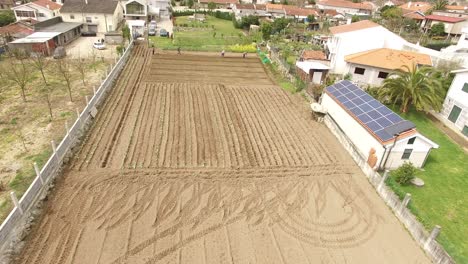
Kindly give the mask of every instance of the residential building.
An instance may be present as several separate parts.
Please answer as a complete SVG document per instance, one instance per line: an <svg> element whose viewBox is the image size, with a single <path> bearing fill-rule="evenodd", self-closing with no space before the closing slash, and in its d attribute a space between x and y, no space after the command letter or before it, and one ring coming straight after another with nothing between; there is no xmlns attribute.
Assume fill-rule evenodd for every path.
<svg viewBox="0 0 468 264"><path fill-rule="evenodd" d="M3 27L0 27L0 47L6 45L7 43L17 39L26 37L34 32L33 26L29 24L22 21L18 21L16 22L11 24Z"/></svg>
<svg viewBox="0 0 468 264"><path fill-rule="evenodd" d="M355 3L351 1L343 0L321 0L316 3L317 8L323 10L336 10L337 12L342 14L364 16L368 16L372 15L372 13L375 7L371 2L365 2Z"/></svg>
<svg viewBox="0 0 468 264"><path fill-rule="evenodd" d="M9 10L13 7L15 6L15 1L13 0L0 0L0 10Z"/></svg>
<svg viewBox="0 0 468 264"><path fill-rule="evenodd" d="M48 0L38 0L36 1L27 3L13 7L12 9L14 12L17 21L29 19L33 19L37 21L42 21L50 19L60 14L59 10L61 9L62 5L58 3Z"/></svg>
<svg viewBox="0 0 468 264"><path fill-rule="evenodd" d="M83 23L83 31L102 33L116 31L123 20L123 5L121 2L113 0L66 0L61 8L60 12L64 21L67 22Z"/></svg>
<svg viewBox="0 0 468 264"><path fill-rule="evenodd" d="M321 84L324 82L328 72L330 68L329 63L324 52L320 51L312 50L304 50L301 54L300 58L296 63L296 71L301 79L302 80L307 83Z"/></svg>
<svg viewBox="0 0 468 264"><path fill-rule="evenodd" d="M8 46L13 49L22 49L31 52L38 52L43 53L46 55L52 55L56 47L61 46L65 46L80 36L81 34L82 23L70 22L63 22L62 17L56 17L51 19L40 22L34 25L34 33L25 37L25 38L18 39L8 43Z"/></svg>
<svg viewBox="0 0 468 264"><path fill-rule="evenodd" d="M407 13L411 11L418 11L424 13L424 14L428 12L433 6L433 5L428 2L415 2L409 1L409 2L399 5L399 9L400 7L403 11L403 14Z"/></svg>
<svg viewBox="0 0 468 264"><path fill-rule="evenodd" d="M456 75L450 87L443 105L443 110L442 108L441 114L444 118L454 125L461 133L468 137L468 69L464 69L462 70L453 71Z"/></svg>
<svg viewBox="0 0 468 264"><path fill-rule="evenodd" d="M444 31L446 34L455 35L460 35L463 27L468 27L468 21L463 17L455 17L439 15L431 14L432 15L427 15L422 23L421 27L426 31L430 30L432 26L436 24L441 23L444 25Z"/></svg>
<svg viewBox="0 0 468 264"><path fill-rule="evenodd" d="M447 5L445 7L448 12L455 13L465 13L465 15L468 11L468 6L460 5L461 6L455 5Z"/></svg>
<svg viewBox="0 0 468 264"><path fill-rule="evenodd" d="M412 122L405 120L381 103L373 98L359 87L347 80L335 84L326 88L321 98L320 103L325 110L332 121L345 135L355 150L363 160L367 160L368 164L375 169L394 169L399 167L405 162L410 162L417 168L423 167L432 149L437 149L439 146L417 131L416 127Z"/></svg>
<svg viewBox="0 0 468 264"><path fill-rule="evenodd" d="M411 11L405 10L406 13L403 13L403 17L406 18L414 20L420 27L425 18L425 14L419 11Z"/></svg>
<svg viewBox="0 0 468 264"><path fill-rule="evenodd" d="M241 19L242 17L252 15L256 15L256 9L255 4L234 4L232 7L232 11L237 19Z"/></svg>
<svg viewBox="0 0 468 264"><path fill-rule="evenodd" d="M208 8L208 4L212 1L215 5L216 3L217 8L231 8L232 6L233 5L239 3L239 1L237 0L198 0L198 3L201 8Z"/></svg>
<svg viewBox="0 0 468 264"><path fill-rule="evenodd" d="M432 61L430 55L409 51L403 51L385 48L381 48L357 53L345 56L345 60L347 63L347 72L351 75L353 82L361 84L367 84L375 86L380 86L384 80L388 77L388 75L396 70L401 70L406 71L408 66L410 70L414 65L419 66L432 66Z"/></svg>
<svg viewBox="0 0 468 264"><path fill-rule="evenodd" d="M338 74L345 74L347 69L347 64L345 60L345 56L356 53L380 48L401 49L406 42L404 39L395 34L383 27L373 22L365 20L354 23L329 28L331 35L328 39L325 46L327 56L330 61L331 73Z"/></svg>

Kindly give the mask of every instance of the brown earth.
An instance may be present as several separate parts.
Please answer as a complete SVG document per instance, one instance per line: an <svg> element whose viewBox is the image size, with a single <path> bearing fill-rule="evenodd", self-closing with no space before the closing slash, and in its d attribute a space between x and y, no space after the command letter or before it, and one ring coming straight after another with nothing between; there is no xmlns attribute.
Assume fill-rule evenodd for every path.
<svg viewBox="0 0 468 264"><path fill-rule="evenodd" d="M313 121L306 102L298 96L290 95L271 83L258 59L224 58L196 55L153 55L138 45L127 66L102 109L85 143L50 197L41 219L35 227L16 263L403 263L429 263L428 259L378 196L354 163L324 126Z"/></svg>

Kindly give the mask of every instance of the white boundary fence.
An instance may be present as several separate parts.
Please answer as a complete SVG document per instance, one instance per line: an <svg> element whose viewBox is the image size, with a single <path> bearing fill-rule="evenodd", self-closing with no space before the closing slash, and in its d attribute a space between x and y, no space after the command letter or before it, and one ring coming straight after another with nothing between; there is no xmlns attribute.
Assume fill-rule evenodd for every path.
<svg viewBox="0 0 468 264"><path fill-rule="evenodd" d="M324 119L325 124L349 153L367 177L372 185L385 202L392 210L396 216L405 226L417 242L431 259L434 263L443 264L450 264L455 263L454 261L444 249L436 240L441 228L440 226L435 226L431 233L429 234L424 227L410 211L407 207L411 199L411 195L407 193L402 202L399 198L390 188L386 186L385 181L388 176L388 171L382 176L371 168L367 163L366 160L349 139L342 130L330 116L326 115Z"/></svg>
<svg viewBox="0 0 468 264"><path fill-rule="evenodd" d="M105 97L107 92L113 87L113 83L124 67L129 57L129 55L134 45L132 41L128 46L124 53L116 62L115 66L109 71L106 70L106 75L99 88L93 92L94 94L90 101L86 96L87 105L81 113L77 110L77 119L71 128L66 124L66 135L57 147L53 141L51 141L53 153L41 170L34 164L35 170L37 176L19 201L18 201L14 192L10 193L12 199L15 206L8 216L0 226L0 253L7 249L11 243L15 243L29 217L30 211L34 208L42 194L46 193L49 187L49 183L57 176L67 156L79 140L93 116L96 108L102 101Z"/></svg>

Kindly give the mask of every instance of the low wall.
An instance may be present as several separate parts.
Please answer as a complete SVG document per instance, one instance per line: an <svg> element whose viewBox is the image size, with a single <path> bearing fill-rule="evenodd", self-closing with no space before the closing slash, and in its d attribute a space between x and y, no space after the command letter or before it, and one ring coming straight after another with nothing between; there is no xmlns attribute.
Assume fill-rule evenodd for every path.
<svg viewBox="0 0 468 264"><path fill-rule="evenodd" d="M445 264L449 264L456 263L436 240L436 238L440 231L440 226L435 226L431 233L427 232L424 227L409 210L407 206L411 199L411 195L407 194L403 201L388 187L386 186L385 181L388 176L388 171L382 176L371 168L366 162L357 149L341 129L329 115L326 115L324 119L325 124L345 148L367 177L369 181L388 206L390 207L396 216L404 225L416 241L431 258L434 263Z"/></svg>
<svg viewBox="0 0 468 264"><path fill-rule="evenodd" d="M60 173L61 169L65 162L71 154L72 148L76 146L92 119L96 109L105 98L107 93L113 86L113 82L117 78L124 67L128 59L134 43L132 41L122 56L118 60L113 68L107 73L105 78L98 89L87 103L87 105L81 113L77 110L77 118L71 128L67 129L67 133L58 146L52 141L52 145L53 153L41 170L34 164L37 176L19 201L16 199L16 195L12 191L11 196L15 206L8 216L0 226L0 257L0 263L4 263L12 251L18 249L17 245L25 236L29 230L30 224L35 212L33 212L37 206L39 201L43 200L52 184L54 178Z"/></svg>

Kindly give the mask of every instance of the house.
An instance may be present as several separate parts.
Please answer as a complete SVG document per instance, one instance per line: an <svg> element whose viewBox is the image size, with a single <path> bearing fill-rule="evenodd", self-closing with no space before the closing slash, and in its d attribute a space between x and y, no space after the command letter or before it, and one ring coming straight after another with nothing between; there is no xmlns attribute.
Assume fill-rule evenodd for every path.
<svg viewBox="0 0 468 264"><path fill-rule="evenodd" d="M232 7L232 11L237 19L239 19L245 16L254 15L256 15L256 8L254 4L234 4Z"/></svg>
<svg viewBox="0 0 468 264"><path fill-rule="evenodd" d="M390 73L398 69L406 71L405 66L411 69L414 65L421 66L423 65L428 66L432 66L432 61L430 55L409 51L403 51L385 48L381 48L379 49L375 49L345 56L345 60L347 63L347 71L351 76L353 81L362 84L368 84L378 86L380 86Z"/></svg>
<svg viewBox="0 0 468 264"><path fill-rule="evenodd" d="M427 15L421 25L421 26L426 32L431 29L432 26L436 24L441 23L444 25L444 31L446 34L455 35L460 35L463 27L467 27L468 25L468 21L463 17L455 17L439 15L431 14L432 15Z"/></svg>
<svg viewBox="0 0 468 264"><path fill-rule="evenodd" d="M401 49L406 42L404 39L386 29L378 24L367 20L363 20L358 22L329 28L331 35L326 42L325 47L327 56L330 61L331 73L338 74L345 74L347 69L347 64L345 60L345 56L365 51L382 48Z"/></svg>
<svg viewBox="0 0 468 264"><path fill-rule="evenodd" d="M425 14L419 11L406 11L406 13L403 13L403 17L406 18L414 20L419 26L421 25L425 18Z"/></svg>
<svg viewBox="0 0 468 264"><path fill-rule="evenodd" d="M154 20L155 16L162 17L167 17L171 15L172 9L171 1L169 0L148 0L148 4L149 20Z"/></svg>
<svg viewBox="0 0 468 264"><path fill-rule="evenodd" d="M367 16L371 16L374 8L374 5L370 2L363 2L355 3L351 1L343 0L321 0L316 3L318 9L325 10L336 10L338 13L350 15Z"/></svg>
<svg viewBox="0 0 468 264"><path fill-rule="evenodd" d="M398 6L398 7L402 9L403 13L403 14L407 13L411 11L418 11L424 13L424 14L428 12L433 6L433 5L427 2L410 2L412 1L405 3Z"/></svg>
<svg viewBox="0 0 468 264"><path fill-rule="evenodd" d="M13 7L15 6L15 1L13 0L0 0L0 10L9 10Z"/></svg>
<svg viewBox="0 0 468 264"><path fill-rule="evenodd" d="M461 14L468 12L468 6L459 5L461 6L453 5L447 5L445 7L448 12L455 13L463 13Z"/></svg>
<svg viewBox="0 0 468 264"><path fill-rule="evenodd" d="M426 137L419 133L413 123L402 118L387 107L372 97L360 88L351 82L344 80L326 88L321 98L320 102L322 106L326 111L328 116L345 135L363 160L367 160L369 165L375 169L393 169L397 168L407 161L411 162L415 167L423 167L432 149L437 149L439 146Z"/></svg>
<svg viewBox="0 0 468 264"><path fill-rule="evenodd" d="M120 25L123 20L123 5L121 2L112 0L65 0L60 12L64 22L81 23L84 25L83 31L102 33L115 31Z"/></svg>
<svg viewBox="0 0 468 264"><path fill-rule="evenodd" d="M317 10L309 8L301 8L299 7L286 5L284 7L286 14L287 17L295 19L297 21L305 21L310 14L316 18L317 18L321 15L320 14Z"/></svg>
<svg viewBox="0 0 468 264"><path fill-rule="evenodd" d="M296 63L296 71L300 78L302 80L307 83L322 84L324 81L330 68L329 66L329 62L326 57L325 53L321 51L311 50L304 50L301 54L300 58Z"/></svg>
<svg viewBox="0 0 468 264"><path fill-rule="evenodd" d="M14 49L22 49L31 52L38 52L43 53L48 56L52 55L56 47L60 46L64 46L81 36L82 23L72 22L63 22L62 17L57 17L34 24L34 33L25 37L8 43L9 48Z"/></svg>
<svg viewBox="0 0 468 264"><path fill-rule="evenodd" d="M464 135L468 138L468 69L463 69L461 70L453 71L456 75L452 82L443 105L443 108L441 112L442 116L451 123Z"/></svg>
<svg viewBox="0 0 468 264"><path fill-rule="evenodd" d="M165 16L169 16L172 8L169 0L126 0L124 3L124 13L126 21L132 20L136 20L149 21L153 20L157 17Z"/></svg>
<svg viewBox="0 0 468 264"><path fill-rule="evenodd" d="M60 14L59 10L61 9L62 5L58 3L48 0L38 0L36 1L27 3L13 7L12 9L14 12L17 21L29 19L33 19L37 21L42 21L50 19Z"/></svg>
<svg viewBox="0 0 468 264"><path fill-rule="evenodd" d="M208 4L212 1L215 5L216 3L217 8L231 8L232 6L233 5L239 3L239 1L237 0L198 0L198 3L201 8L208 8Z"/></svg>
<svg viewBox="0 0 468 264"><path fill-rule="evenodd" d="M271 14L271 15L273 18L286 17L286 12L284 7L287 5L275 4L266 4L266 9L267 13Z"/></svg>
<svg viewBox="0 0 468 264"><path fill-rule="evenodd" d="M6 45L7 43L17 39L26 37L34 32L33 26L22 21L18 21L16 22L11 24L3 27L0 27L0 47Z"/></svg>

